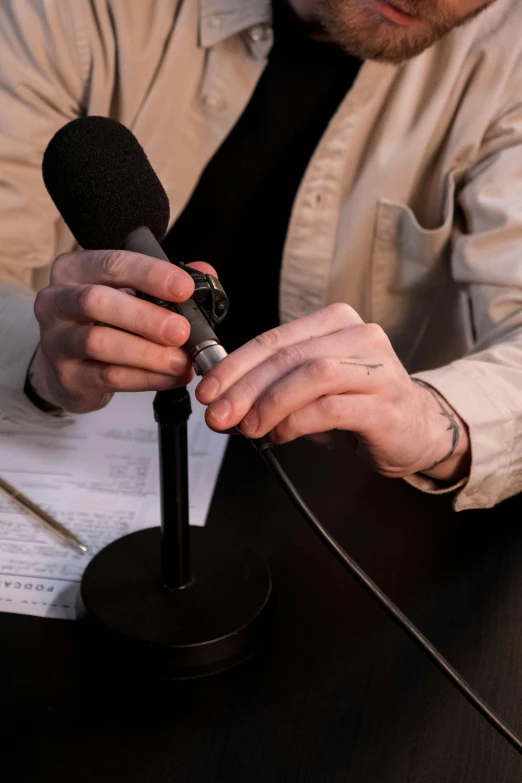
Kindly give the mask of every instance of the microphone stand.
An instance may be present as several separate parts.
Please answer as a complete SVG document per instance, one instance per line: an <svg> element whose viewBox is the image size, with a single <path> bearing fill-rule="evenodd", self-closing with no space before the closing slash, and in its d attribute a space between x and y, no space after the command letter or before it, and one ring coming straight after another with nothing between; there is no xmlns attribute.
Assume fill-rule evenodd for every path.
<svg viewBox="0 0 522 783"><path fill-rule="evenodd" d="M187 425L191 412L190 396L185 387L170 391L158 392L153 401L154 416L158 426L159 462L160 468L161 528L161 577L164 588L172 590L181 589L187 586L191 580L189 514L188 453Z"/></svg>
<svg viewBox="0 0 522 783"><path fill-rule="evenodd" d="M146 680L161 678L184 679L209 675L232 667L249 658L266 639L272 583L269 569L264 559L253 549L228 538L221 532L198 527L189 527L189 498L187 425L191 410L190 397L186 388L157 393L152 406L157 424L160 470L161 526L138 531L115 541L97 554L86 568L81 585L81 596L86 613L85 623L91 627L91 638L98 652L119 673Z"/></svg>

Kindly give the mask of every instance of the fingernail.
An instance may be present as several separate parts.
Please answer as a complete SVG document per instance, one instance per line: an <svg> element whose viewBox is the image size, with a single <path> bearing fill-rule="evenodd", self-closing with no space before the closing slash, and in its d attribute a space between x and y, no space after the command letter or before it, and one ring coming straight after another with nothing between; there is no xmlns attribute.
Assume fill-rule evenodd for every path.
<svg viewBox="0 0 522 783"><path fill-rule="evenodd" d="M213 419L219 424L225 424L229 418L232 410L231 405L229 401L225 399L221 399L212 404L208 409L208 412L212 419Z"/></svg>
<svg viewBox="0 0 522 783"><path fill-rule="evenodd" d="M189 297L193 293L194 287L192 279L187 273L180 269L176 269L171 274L171 278L169 282L169 288L176 297L176 299L184 300L184 299Z"/></svg>
<svg viewBox="0 0 522 783"><path fill-rule="evenodd" d="M252 434L256 432L259 425L259 416L255 410L251 410L244 418L242 422L241 429L244 431L248 430Z"/></svg>
<svg viewBox="0 0 522 783"><path fill-rule="evenodd" d="M214 400L215 400L219 393L220 384L215 376L209 375L201 381L198 387L198 397L207 404L209 404Z"/></svg>
<svg viewBox="0 0 522 783"><path fill-rule="evenodd" d="M182 344L185 335L185 331L181 321L174 317L168 319L164 328L164 336L166 341L174 345L178 345Z"/></svg>

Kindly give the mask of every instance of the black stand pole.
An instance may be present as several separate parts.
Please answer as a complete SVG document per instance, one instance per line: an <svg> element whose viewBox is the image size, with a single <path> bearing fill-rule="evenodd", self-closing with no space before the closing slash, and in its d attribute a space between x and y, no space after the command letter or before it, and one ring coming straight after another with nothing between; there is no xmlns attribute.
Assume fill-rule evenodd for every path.
<svg viewBox="0 0 522 783"><path fill-rule="evenodd" d="M161 544L162 576L163 585L170 590L186 587L191 580L190 556L187 422L191 413L190 395L185 388L157 393L153 404L155 417L158 427L160 470L161 520L162 540Z"/></svg>
<svg viewBox="0 0 522 783"><path fill-rule="evenodd" d="M185 388L158 393L154 401L154 412L159 435L161 508L162 514L161 527L142 530L117 540L98 553L86 568L81 587L81 596L86 612L86 621L92 628L92 637L107 661L112 660L116 671L142 678L187 678L209 675L236 665L250 657L265 639L271 586L270 572L264 559L251 548L226 539L223 534L203 528L189 528L187 422L191 412L190 398Z"/></svg>

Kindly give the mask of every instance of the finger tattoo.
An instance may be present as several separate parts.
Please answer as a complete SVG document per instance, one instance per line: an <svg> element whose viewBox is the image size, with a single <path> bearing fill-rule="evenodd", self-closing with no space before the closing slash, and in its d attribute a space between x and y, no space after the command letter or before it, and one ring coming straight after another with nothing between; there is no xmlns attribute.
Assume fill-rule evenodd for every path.
<svg viewBox="0 0 522 783"><path fill-rule="evenodd" d="M342 365L347 365L358 366L366 368L368 377L371 370L375 370L383 367L383 364L369 364L363 361L343 360L339 363Z"/></svg>

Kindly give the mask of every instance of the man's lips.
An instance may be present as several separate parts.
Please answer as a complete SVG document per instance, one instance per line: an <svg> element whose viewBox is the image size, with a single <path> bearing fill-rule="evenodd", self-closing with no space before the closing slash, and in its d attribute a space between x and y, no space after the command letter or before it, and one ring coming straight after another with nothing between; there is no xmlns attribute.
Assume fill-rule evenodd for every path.
<svg viewBox="0 0 522 783"><path fill-rule="evenodd" d="M396 6L384 0L378 0L377 4L379 12L388 20L403 26L411 26L420 23L422 20L412 15L401 10Z"/></svg>

